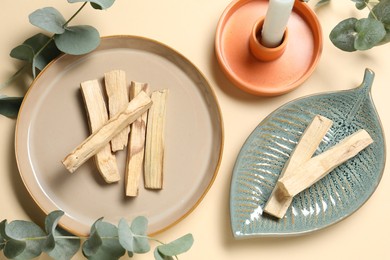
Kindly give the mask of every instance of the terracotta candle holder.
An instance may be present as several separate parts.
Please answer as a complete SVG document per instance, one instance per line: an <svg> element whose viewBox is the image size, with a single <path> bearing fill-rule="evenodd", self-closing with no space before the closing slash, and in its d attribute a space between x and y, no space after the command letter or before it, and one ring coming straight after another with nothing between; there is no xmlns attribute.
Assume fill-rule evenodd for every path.
<svg viewBox="0 0 390 260"><path fill-rule="evenodd" d="M276 59L280 57L284 52L286 48L288 40L288 27L283 36L282 41L279 46L271 48L267 47L262 44L261 38L261 34L265 18L261 17L254 25L251 33L249 39L249 47L251 52L255 57L261 61L271 61Z"/></svg>
<svg viewBox="0 0 390 260"><path fill-rule="evenodd" d="M251 94L262 96L275 96L289 92L301 85L313 72L319 60L322 50L322 30L315 14L306 3L296 0L291 15L288 20L287 29L280 45L274 48L268 48L261 44L261 29L269 4L268 0L234 0L225 10L220 18L217 28L215 42L215 52L220 67L228 79L237 87Z"/></svg>

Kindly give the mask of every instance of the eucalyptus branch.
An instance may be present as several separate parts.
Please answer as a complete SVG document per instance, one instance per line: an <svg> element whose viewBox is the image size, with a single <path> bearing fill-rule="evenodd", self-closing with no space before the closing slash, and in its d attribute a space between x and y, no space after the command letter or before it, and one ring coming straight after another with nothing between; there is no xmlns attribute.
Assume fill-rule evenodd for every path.
<svg viewBox="0 0 390 260"><path fill-rule="evenodd" d="M372 7L368 4L373 2L366 2L368 3L364 2L365 7L369 10L370 13L374 18L375 19L378 21L380 20L378 18L372 10Z"/></svg>
<svg viewBox="0 0 390 260"><path fill-rule="evenodd" d="M87 1L71 0L67 0L68 3L73 3L84 2L68 20L65 20L61 13L56 9L52 7L46 7L35 11L29 15L29 20L31 24L38 27L51 34L51 38L45 34L39 33L25 40L22 44L17 46L11 51L10 56L23 61L27 63L7 80L0 84L0 90L5 87L10 85L17 78L25 72L25 68L31 66L31 73L34 79L37 71L41 71L50 62L61 54L66 53L74 55L80 55L85 54L95 49L100 43L100 37L99 33L94 27L86 25L72 26L72 31L67 30L69 24L83 9L89 2L94 9L100 10L109 8L116 0L91 0ZM15 105L14 100L4 96L0 96L0 107L0 113L6 116L13 115L17 115L20 105Z"/></svg>
<svg viewBox="0 0 390 260"><path fill-rule="evenodd" d="M84 2L81 6L68 20L68 21L65 22L63 26L64 28L77 16L86 5L89 2Z"/></svg>
<svg viewBox="0 0 390 260"><path fill-rule="evenodd" d="M373 1L365 0L351 0L355 3L355 7L359 10L367 8L369 11L368 17L360 19L352 17L342 21L334 27L329 36L330 39L335 46L340 49L347 52L364 51L380 45L385 44L390 42L390 18L390 0ZM317 6L322 6L330 2L332 0L320 0L317 4ZM301 0L306 2L309 0Z"/></svg>
<svg viewBox="0 0 390 260"><path fill-rule="evenodd" d="M141 216L134 219L129 225L126 220L121 219L117 226L99 219L91 226L91 231L89 237L82 237L74 236L58 228L57 224L65 212L59 211L53 211L46 217L44 230L32 222L16 220L8 224L6 220L0 222L0 249L7 258L32 259L44 252L55 259L70 259L77 253L80 248L82 239L82 252L87 258L106 259L107 255L111 256L111 259L118 259L127 252L130 257L136 254L143 254L150 251L150 240L160 244L154 250L154 256L156 260L170 259L174 258L178 259L178 255L184 253L192 247L193 241L192 235L188 234L177 239L169 243L165 243L157 239L147 235L147 230L148 222L146 218Z"/></svg>

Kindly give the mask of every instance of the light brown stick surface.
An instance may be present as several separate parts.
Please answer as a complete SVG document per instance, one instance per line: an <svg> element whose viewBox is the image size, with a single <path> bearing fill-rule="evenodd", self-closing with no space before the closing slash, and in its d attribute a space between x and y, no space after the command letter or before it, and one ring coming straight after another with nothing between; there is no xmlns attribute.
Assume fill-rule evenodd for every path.
<svg viewBox="0 0 390 260"><path fill-rule="evenodd" d="M332 124L332 120L322 116L316 115L310 124L305 130L291 155L289 159L286 163L281 173L279 178L286 176L294 176L294 172L298 166L309 160L313 155L317 148L320 143ZM278 218L282 218L285 214L292 201L292 196L285 196L285 194L279 190L279 186L277 184L273 190L270 196L264 209L264 211Z"/></svg>
<svg viewBox="0 0 390 260"><path fill-rule="evenodd" d="M147 131L146 137L145 154L144 172L145 182L145 187L151 189L162 189L163 187L164 146L165 129L166 109L166 105L168 90L163 90L159 91L153 91L151 98L153 102L153 105L148 114Z"/></svg>
<svg viewBox="0 0 390 260"><path fill-rule="evenodd" d="M62 161L65 166L71 173L73 172L86 161L93 156L109 143L112 138L119 133L131 123L134 121L151 107L152 102L148 95L142 92L129 103L125 110L115 116L108 121L98 130L92 134L78 146L68 155Z"/></svg>
<svg viewBox="0 0 390 260"><path fill-rule="evenodd" d="M148 114L146 111L142 116L136 119L131 125L131 130L129 140L127 158L126 171L125 176L126 196L137 196L140 182L140 177L143 172L144 155L145 139L147 119ZM149 84L136 82L131 82L130 91L130 101L139 93L143 91L148 95L150 95L150 89L148 85Z"/></svg>
<svg viewBox="0 0 390 260"><path fill-rule="evenodd" d="M129 99L126 82L126 75L124 71L120 70L114 70L104 74L105 83L105 87L108 98L109 110L109 114L110 118L114 117L118 113L124 109L125 109L129 101ZM121 150L127 145L128 141L128 136L130 131L130 127L128 126L121 132L111 140L111 148L113 152Z"/></svg>
<svg viewBox="0 0 390 260"><path fill-rule="evenodd" d="M97 80L89 80L91 81L81 82L81 90L88 117L89 124L91 133L93 133L103 126L108 120L108 114L103 95L101 91L100 86ZM98 169L100 173L103 178L107 183L111 183L119 181L120 177L117 165L116 157L111 151L111 147L108 142L95 156L95 162Z"/></svg>
<svg viewBox="0 0 390 260"><path fill-rule="evenodd" d="M278 180L278 184L282 192L287 196L294 196L305 189L309 187L322 178L336 167L355 156L373 142L372 137L364 130L360 130L345 138L339 143L328 150L314 157L296 169L296 171L293 176L285 176Z"/></svg>

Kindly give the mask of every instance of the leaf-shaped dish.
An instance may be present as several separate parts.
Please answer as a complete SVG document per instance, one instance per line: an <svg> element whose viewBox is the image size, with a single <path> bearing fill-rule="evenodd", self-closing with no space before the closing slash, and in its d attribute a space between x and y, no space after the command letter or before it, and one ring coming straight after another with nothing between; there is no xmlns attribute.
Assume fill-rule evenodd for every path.
<svg viewBox="0 0 390 260"><path fill-rule="evenodd" d="M385 144L381 124L370 94L374 73L370 70L366 70L363 82L360 87L350 90L327 93L306 97L287 103L272 113L259 124L245 142L238 156L233 172L230 199L231 222L233 234L236 238L242 238L262 236L279 236L303 234L324 228L345 218L361 207L369 198L379 183L384 169L385 159ZM354 157L338 167L321 180L295 197L284 218L280 220L263 213L263 209L278 179L282 169L303 132L316 114L322 115L334 121L333 125L321 142L315 154L319 154L337 143L342 139L360 129L364 129L373 137L374 143Z"/></svg>

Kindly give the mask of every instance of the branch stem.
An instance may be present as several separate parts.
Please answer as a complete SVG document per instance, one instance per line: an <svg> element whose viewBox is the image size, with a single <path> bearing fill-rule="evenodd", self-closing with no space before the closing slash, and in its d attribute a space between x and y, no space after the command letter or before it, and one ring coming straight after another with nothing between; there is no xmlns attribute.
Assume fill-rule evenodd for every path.
<svg viewBox="0 0 390 260"><path fill-rule="evenodd" d="M78 14L85 6L88 2L84 2L81 6L68 20L68 21L65 22L63 26L64 29Z"/></svg>

